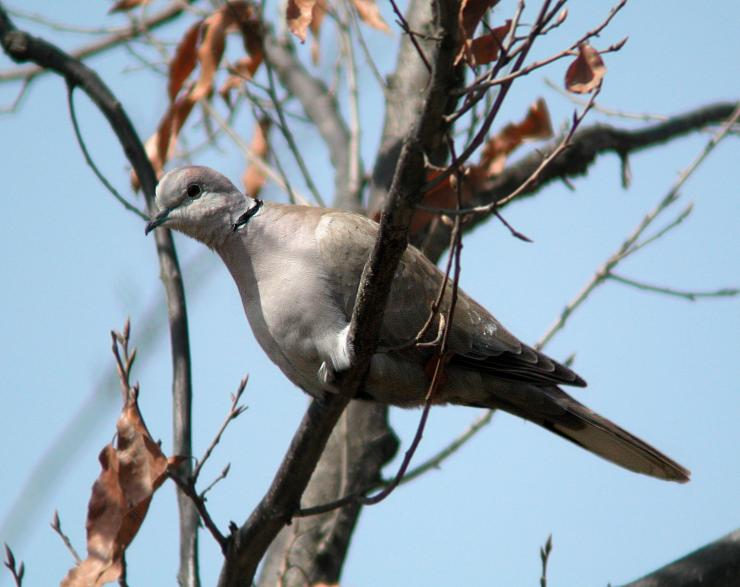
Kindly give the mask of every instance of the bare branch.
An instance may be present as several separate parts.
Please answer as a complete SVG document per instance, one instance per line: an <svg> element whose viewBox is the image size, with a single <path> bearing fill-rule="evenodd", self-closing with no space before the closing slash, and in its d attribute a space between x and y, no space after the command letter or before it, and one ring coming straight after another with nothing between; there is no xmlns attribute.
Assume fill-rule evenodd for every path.
<svg viewBox="0 0 740 587"><path fill-rule="evenodd" d="M94 162L88 150L80 130L78 121L75 110L73 93L75 89L73 85L67 84L68 107L76 138L85 159L88 165L93 171L98 178L119 203L123 205L125 209L132 212L147 222L150 218L125 199L115 188L100 171Z"/></svg>
<svg viewBox="0 0 740 587"><path fill-rule="evenodd" d="M16 587L22 587L22 582L25 571L24 563L21 561L17 566L15 557L10 547L6 544L4 544L5 550L5 558L4 565L10 572L14 580Z"/></svg>
<svg viewBox="0 0 740 587"><path fill-rule="evenodd" d="M172 21L182 13L189 0L174 0L171 4L145 21L139 22L134 21L130 26L120 28L106 37L72 51L69 55L72 59L82 60L110 49L137 37L147 31L158 27ZM50 70L41 64L33 66L0 71L0 82L24 79L30 81Z"/></svg>
<svg viewBox="0 0 740 587"><path fill-rule="evenodd" d="M232 402L228 413L221 426L207 448L203 456L194 468L191 476L193 484L197 483L202 468L210 457L213 451L220 441L223 434L230 423L246 411L246 407L238 405L244 392L248 381L248 375L241 380L236 392L232 396Z"/></svg>
<svg viewBox="0 0 740 587"><path fill-rule="evenodd" d="M455 453L483 428L487 426L491 421L495 412L494 410L486 410L484 413L471 423L465 431L439 451L431 457L414 468L408 471L401 484L407 483L411 481L433 469L439 469L444 461L445 461Z"/></svg>
<svg viewBox="0 0 740 587"><path fill-rule="evenodd" d="M552 549L552 535L549 535L544 546L540 550L540 555L542 568L540 582L540 587L547 587L547 566Z"/></svg>
<svg viewBox="0 0 740 587"><path fill-rule="evenodd" d="M78 553L72 544L70 539L62 530L58 511L55 510L53 519L50 525L54 531L61 539L74 560L76 564L80 564L81 560L82 560Z"/></svg>
<svg viewBox="0 0 740 587"><path fill-rule="evenodd" d="M486 205L469 208L457 209L436 208L418 204L418 209L451 216L495 213L497 207L503 207L538 183L539 179L547 168L570 144L574 134L591 108L601 89L600 83L593 92L590 98L580 113L574 113L572 123L569 130L555 148L550 152L521 184L509 194L502 198ZM519 238L523 237L515 231L499 216L499 219ZM525 236L522 240L530 241Z"/></svg>
<svg viewBox="0 0 740 587"><path fill-rule="evenodd" d="M628 286L641 290L685 299L692 302L699 299L729 297L734 297L740 294L740 289L736 288L724 288L708 291L697 291L681 290L662 286L658 286L627 278L612 272L609 273L608 278Z"/></svg>
<svg viewBox="0 0 740 587"><path fill-rule="evenodd" d="M517 199L536 194L547 185L555 181L564 181L585 174L600 155L611 153L625 156L649 148L655 147L690 133L721 123L731 116L737 105L734 101L709 105L674 116L664 122L633 130L598 124L582 128L575 133L568 147L541 172L537 183L530 186L519 195ZM513 192L540 166L542 162L561 142L563 138L558 138L543 148L539 148L505 169L502 173L482 183L478 191L471 193L470 206L487 206L492 202L501 200ZM448 230L437 230L427 235L425 243L425 253L434 258L442 254L449 241ZM490 217L471 217L464 227L465 232L473 230Z"/></svg>
<svg viewBox="0 0 740 587"><path fill-rule="evenodd" d="M191 478L185 479L179 474L173 471L168 471L168 475L177 485L181 493L185 495L194 506L205 526L219 545L221 549L222 553L226 554L227 550L228 542L227 538L222 534L213 520L205 505L205 500L202 496L198 495Z"/></svg>
<svg viewBox="0 0 740 587"><path fill-rule="evenodd" d="M528 74L537 69L540 69L560 59L573 54L573 51L581 44L596 36L605 29L614 17L626 4L627 0L620 0L610 11L606 18L596 27L583 35L568 48L548 58L533 63L527 66L519 68L515 68L511 73L496 79L492 79L492 72L488 72L479 77L473 84L461 90L461 93L468 93L482 90L508 82ZM599 53L603 53L620 49L624 42L624 40L615 46ZM457 119L464 111L454 114ZM545 26L539 34L544 34L546 27ZM557 6L555 10L560 9Z"/></svg>
<svg viewBox="0 0 740 587"><path fill-rule="evenodd" d="M662 114L646 113L629 112L617 109L606 107L598 103L593 103L593 110L611 117L622 118L630 120L637 120L646 122L655 121L663 122L669 120L668 116ZM544 78L544 82L548 87L569 100L574 103L583 106L589 101L579 97L564 89L558 84L548 78Z"/></svg>
<svg viewBox="0 0 740 587"><path fill-rule="evenodd" d="M680 174L677 180L667 193L652 210L648 212L615 253L608 258L583 287L573 300L566 305L557 319L550 327L536 347L540 348L545 344L564 326L570 316L588 297L597 286L604 282L615 267L624 259L635 251L634 247L644 232L661 213L677 200L680 189L717 145L727 134L740 115L740 103L720 130L714 135L691 164Z"/></svg>
<svg viewBox="0 0 740 587"><path fill-rule="evenodd" d="M642 578L623 586L624 587L729 587L740 583L740 530L736 530L722 538L699 549L674 562L669 564Z"/></svg>
<svg viewBox="0 0 740 587"><path fill-rule="evenodd" d="M281 102L278 97L273 72L273 68L269 56L269 52L265 49L265 63L269 84L267 91L280 122L278 126L300 170L306 184L314 199L318 205L324 207L325 203L314 182L311 174L306 165L300 150L287 123Z"/></svg>

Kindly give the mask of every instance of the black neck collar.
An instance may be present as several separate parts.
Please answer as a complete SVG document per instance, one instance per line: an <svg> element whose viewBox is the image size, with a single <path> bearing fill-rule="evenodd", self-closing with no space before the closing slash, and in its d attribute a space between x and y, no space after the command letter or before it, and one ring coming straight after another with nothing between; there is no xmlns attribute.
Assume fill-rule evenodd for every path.
<svg viewBox="0 0 740 587"><path fill-rule="evenodd" d="M255 198L254 205L248 209L237 219L232 228L233 232L235 232L243 226L245 226L249 221L261 208L263 204L262 200Z"/></svg>

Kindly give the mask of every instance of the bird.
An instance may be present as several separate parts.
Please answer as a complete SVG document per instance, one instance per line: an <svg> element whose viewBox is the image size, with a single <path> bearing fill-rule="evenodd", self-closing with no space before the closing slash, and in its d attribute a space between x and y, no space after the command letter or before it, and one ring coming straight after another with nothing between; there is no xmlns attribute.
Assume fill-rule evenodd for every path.
<svg viewBox="0 0 740 587"><path fill-rule="evenodd" d="M237 286L249 324L262 349L292 383L317 399L338 392L337 378L351 366L352 354L348 339L349 325L363 268L376 240L379 224L359 214L336 209L267 202L242 194L226 176L206 166L186 166L169 171L160 180L154 193L157 210L144 230L146 234L159 227L174 229L205 244L220 256ZM576 400L558 386L586 387L586 382L569 368L519 340L475 300L459 288L454 312L449 323L443 384L434 391L433 403L499 409L534 423L623 468L664 480L687 483L691 473L666 455ZM395 274L381 326L378 350L372 357L364 382L356 398L402 407L423 406L430 382L429 366L436 355L434 345L413 344L420 334L434 341L442 320L437 316L426 334L422 331L445 278L441 270L411 244L403 254ZM442 309L450 305L452 286L448 281L444 292Z"/></svg>

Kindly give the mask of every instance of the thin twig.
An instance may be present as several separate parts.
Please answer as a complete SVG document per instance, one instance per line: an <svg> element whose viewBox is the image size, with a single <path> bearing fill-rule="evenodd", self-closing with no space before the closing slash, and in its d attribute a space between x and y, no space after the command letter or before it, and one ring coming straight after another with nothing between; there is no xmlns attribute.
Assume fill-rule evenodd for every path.
<svg viewBox="0 0 740 587"><path fill-rule="evenodd" d="M542 160L538 166L516 189L506 196L489 204L456 210L455 209L431 207L422 204L417 205L417 209L449 216L496 213L496 209L504 206L536 184L544 170L569 146L574 134L593 105L595 99L601 91L602 84L600 82L580 113L574 113L573 120L569 130L558 145ZM504 222L517 238L523 237ZM521 240L529 240L525 237Z"/></svg>
<svg viewBox="0 0 740 587"><path fill-rule="evenodd" d="M302 174L307 187L312 194L314 199L319 206L325 207L325 203L316 186L286 120L281 103L277 95L276 86L273 73L273 69L267 57L265 63L269 85L268 90L268 94L272 101L280 122L279 127L298 166Z"/></svg>
<svg viewBox="0 0 740 587"><path fill-rule="evenodd" d="M7 8L9 14L18 18L40 24L50 29L59 31L95 35L112 34L121 33L130 27L88 27L55 21L43 15L17 8Z"/></svg>
<svg viewBox="0 0 740 587"><path fill-rule="evenodd" d="M464 94L485 89L508 82L541 68L567 56L572 55L578 46L592 38L598 36L608 25L616 15L626 4L628 0L620 0L610 11L606 18L598 25L587 32L574 42L566 49L545 59L535 62L527 66L516 69L509 74L505 76L495 79L491 77L490 72L487 72L478 77L474 82L465 88L459 90L460 94ZM599 53L604 53L617 50L623 45L623 40L618 43ZM553 12L553 14L559 9L559 5ZM545 27L543 24L543 31Z"/></svg>
<svg viewBox="0 0 740 587"><path fill-rule="evenodd" d="M608 275L608 278L623 284L642 290L682 298L692 302L704 298L734 297L740 294L740 289L736 288L724 288L708 291L697 291L683 290L650 284L624 277L611 271Z"/></svg>
<svg viewBox="0 0 740 587"><path fill-rule="evenodd" d="M605 280L617 264L640 248L635 246L644 232L661 213L677 200L681 188L718 144L728 133L740 116L740 102L730 117L707 143L699 154L687 168L681 172L677 180L667 193L652 210L648 212L615 253L608 258L583 287L573 300L564 307L560 315L548 329L537 345L539 349L552 339L565 325L569 317L587 298L595 288Z"/></svg>
<svg viewBox="0 0 740 587"><path fill-rule="evenodd" d="M31 80L24 78L18 91L15 98L6 106L0 107L0 114L7 114L14 113L20 103L25 96L26 93L30 86Z"/></svg>
<svg viewBox="0 0 740 587"><path fill-rule="evenodd" d="M68 537L62 530L58 511L55 510L52 522L50 523L51 527L54 531L61 539L73 558L76 564L80 564L82 559L81 558Z"/></svg>
<svg viewBox="0 0 740 587"><path fill-rule="evenodd" d="M631 255L643 248L648 246L661 238L682 224L690 215L694 211L693 203L689 203L676 217L675 219L651 236L634 244L625 254Z"/></svg>
<svg viewBox="0 0 740 587"><path fill-rule="evenodd" d="M71 57L80 60L105 51L139 36L143 31L152 29L163 25L171 21L180 15L187 5L187 0L174 0L171 4L144 21L135 21L129 26L118 29L110 35L70 52ZM0 71L0 82L25 79L30 80L51 70L35 65L33 66L16 68Z"/></svg>
<svg viewBox="0 0 740 587"><path fill-rule="evenodd" d="M4 565L10 572L14 580L16 587L22 587L22 582L25 571L25 567L22 561L17 565L15 557L10 547L6 543L4 544L5 550L5 558Z"/></svg>
<svg viewBox="0 0 740 587"><path fill-rule="evenodd" d="M597 103L593 103L593 110L612 117L621 118L631 120L638 120L647 122L652 121L656 121L663 122L669 120L669 117L661 114L628 112L621 110L605 107ZM574 103L583 106L588 101L581 98L564 89L558 84L546 77L543 82L550 88Z"/></svg>
<svg viewBox="0 0 740 587"><path fill-rule="evenodd" d="M495 119L512 84L513 79L502 83L491 108L473 139L468 144L459 157L459 165L463 165L484 141ZM535 40L539 36L542 29L547 23L546 19L548 12L550 1L544 0L538 16L511 70L516 71L522 68L528 54ZM422 191L427 192L439 185L455 172L454 166L450 165L447 169L428 182L422 187Z"/></svg>
<svg viewBox="0 0 740 587"><path fill-rule="evenodd" d="M541 569L540 587L547 587L547 567L550 555L552 551L552 535L550 534L544 546L540 548Z"/></svg>
<svg viewBox="0 0 740 587"><path fill-rule="evenodd" d="M401 28L405 34L407 34L421 60L430 74L432 73L432 68L416 38L418 34L411 30L403 14L398 7L395 0L391 0L391 4L394 12L397 18L397 23Z"/></svg>
<svg viewBox="0 0 740 587"><path fill-rule="evenodd" d="M214 488L216 484L225 479L229 474L231 466L229 462L222 470L217 477L200 492L200 497L205 500L205 497L208 492Z"/></svg>
<svg viewBox="0 0 740 587"><path fill-rule="evenodd" d="M227 415L219 429L206 450L203 456L194 468L192 475L192 480L193 484L197 483L202 468L210 457L213 451L220 441L226 429L230 423L247 410L246 406L238 405L244 392L248 381L248 375L241 380L236 392L232 396L231 406Z"/></svg>
<svg viewBox="0 0 740 587"><path fill-rule="evenodd" d="M357 67L349 26L340 22L339 27L343 48L343 52L347 61L346 66L347 86L350 116L349 117L350 136L349 143L349 155L348 192L358 195L361 181L361 169L362 169L360 148L361 136L361 130L359 104L359 96L357 80Z"/></svg>
<svg viewBox="0 0 740 587"><path fill-rule="evenodd" d="M202 101L203 106L226 134L242 152L247 160L254 165L288 194L292 194L297 202L308 205L308 200L299 192L293 188L289 189L285 182L279 173L274 170L264 159L256 155L245 141L231 127L207 101Z"/></svg>
<svg viewBox="0 0 740 587"><path fill-rule="evenodd" d="M67 83L67 94L69 111L77 141L82 151L84 157L88 165L93 171L98 178L118 202L123 205L125 209L135 214L145 221L149 220L148 216L137 208L128 202L115 188L100 171L94 162L87 148L79 127L75 109L73 93L75 88L74 84L68 80Z"/></svg>
<svg viewBox="0 0 740 587"><path fill-rule="evenodd" d="M455 453L483 428L489 424L493 417L495 410L487 410L472 422L465 431L442 449L414 468L408 471L401 484L407 483L433 469L439 469L443 462Z"/></svg>
<svg viewBox="0 0 740 587"><path fill-rule="evenodd" d="M387 86L385 80L379 70L366 43L363 30L359 22L359 18L355 11L350 11L351 25L354 28L355 34L366 61L373 75L384 94L387 90Z"/></svg>
<svg viewBox="0 0 740 587"><path fill-rule="evenodd" d="M195 507L203 523L221 548L222 553L226 554L228 546L228 540L220 531L210 515L205 505L205 500L199 496L192 483L186 479L182 478L178 473L168 470L167 474L177 485L180 490L186 495Z"/></svg>

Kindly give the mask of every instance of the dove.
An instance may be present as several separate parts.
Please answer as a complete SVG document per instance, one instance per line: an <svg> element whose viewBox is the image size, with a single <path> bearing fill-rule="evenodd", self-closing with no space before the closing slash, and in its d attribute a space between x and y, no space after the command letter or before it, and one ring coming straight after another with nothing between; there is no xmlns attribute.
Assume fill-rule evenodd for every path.
<svg viewBox="0 0 740 587"><path fill-rule="evenodd" d="M158 212L146 226L146 234L160 226L176 230L205 244L221 257L237 286L248 321L260 346L291 382L316 399L338 392L337 377L351 366L352 351L348 343L349 324L362 272L378 233L378 223L358 214L334 209L264 202L243 195L225 176L207 167L189 166L169 171L155 188ZM689 481L690 472L656 449L590 409L560 389L559 385L585 387L585 381L570 369L520 341L461 288L449 326L443 384L436 390L432 402L502 410L530 421L623 468L658 478L680 482ZM423 406L430 381L430 367L436 355L435 346L414 344L431 314L431 305L440 293L445 275L414 246L408 246L397 268L382 323L378 350L374 355L358 398L403 407ZM439 313L421 339L426 342L435 341L440 325ZM449 307L453 285L446 283L441 314Z"/></svg>

